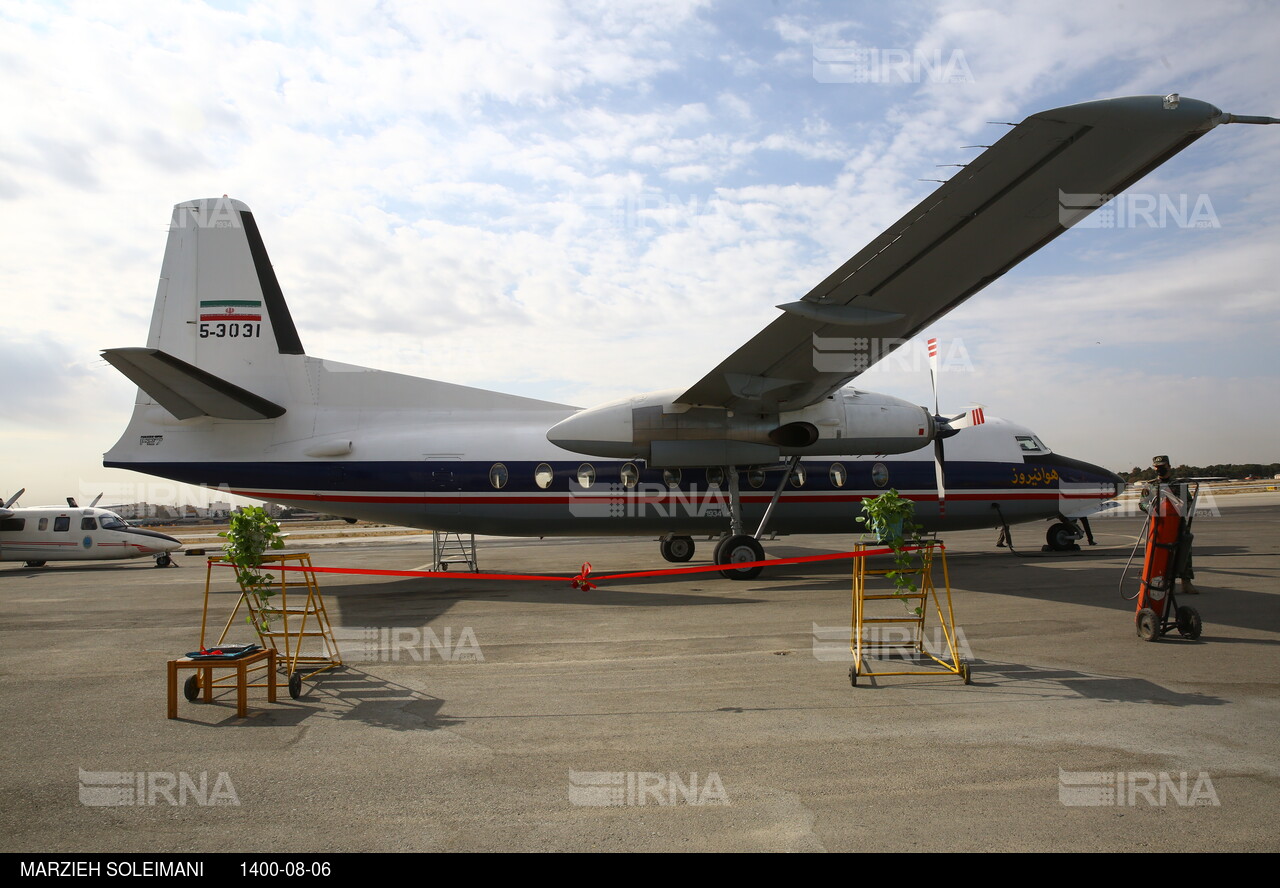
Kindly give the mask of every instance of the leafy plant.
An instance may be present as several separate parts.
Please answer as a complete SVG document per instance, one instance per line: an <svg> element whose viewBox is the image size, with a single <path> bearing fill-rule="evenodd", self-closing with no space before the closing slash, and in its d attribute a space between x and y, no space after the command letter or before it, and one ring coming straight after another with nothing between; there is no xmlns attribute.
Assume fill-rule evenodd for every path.
<svg viewBox="0 0 1280 888"><path fill-rule="evenodd" d="M271 586L274 576L260 572L262 555L269 549L281 549L286 545L278 525L262 507L242 507L230 515L228 530L218 535L228 541L224 547L224 558L235 566L237 581L245 593L253 595L257 604L256 612L261 616L257 628L264 632L269 629L270 617L263 613L275 593ZM253 622L251 615L247 620Z"/></svg>
<svg viewBox="0 0 1280 888"><path fill-rule="evenodd" d="M922 526L912 521L915 505L912 500L902 497L896 489L890 488L880 495L862 499L862 510L865 515L855 518L858 523L863 524L891 549L896 569L887 573L886 577L893 581L895 588L894 594L901 598L908 610L918 616L921 612L921 606L912 608L908 605L905 595L919 591L914 579L917 563L906 547L922 542ZM923 564L922 557L918 563Z"/></svg>

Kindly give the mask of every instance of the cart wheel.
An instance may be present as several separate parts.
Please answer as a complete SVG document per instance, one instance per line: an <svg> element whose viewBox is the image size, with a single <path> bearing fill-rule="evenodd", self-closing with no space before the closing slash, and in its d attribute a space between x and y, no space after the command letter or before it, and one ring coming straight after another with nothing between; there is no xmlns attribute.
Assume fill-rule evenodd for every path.
<svg viewBox="0 0 1280 888"><path fill-rule="evenodd" d="M201 691L197 674L193 674L184 682L183 690L185 698L189 701L196 701Z"/></svg>
<svg viewBox="0 0 1280 888"><path fill-rule="evenodd" d="M1176 624L1179 632L1183 637L1191 639L1198 639L1202 631L1202 621L1198 611L1189 606L1179 606L1176 613Z"/></svg>
<svg viewBox="0 0 1280 888"><path fill-rule="evenodd" d="M963 662L960 666L960 674L965 685L971 685L971 673L969 664Z"/></svg>
<svg viewBox="0 0 1280 888"><path fill-rule="evenodd" d="M1160 635L1160 620L1151 608L1143 608L1137 614L1137 635L1146 641L1155 641Z"/></svg>
<svg viewBox="0 0 1280 888"><path fill-rule="evenodd" d="M438 566L440 571L445 572L449 571L449 565L445 562L441 562Z"/></svg>
<svg viewBox="0 0 1280 888"><path fill-rule="evenodd" d="M857 686L857 678L858 676L856 667L850 667L849 671L849 675L851 686Z"/></svg>
<svg viewBox="0 0 1280 888"><path fill-rule="evenodd" d="M300 696L302 689L302 677L300 672L296 671L290 675L288 682L288 690L291 698L296 699Z"/></svg>

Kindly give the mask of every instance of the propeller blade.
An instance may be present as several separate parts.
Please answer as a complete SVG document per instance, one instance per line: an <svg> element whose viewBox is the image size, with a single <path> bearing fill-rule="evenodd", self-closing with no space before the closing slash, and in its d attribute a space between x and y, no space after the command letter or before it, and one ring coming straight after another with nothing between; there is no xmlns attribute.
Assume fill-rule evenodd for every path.
<svg viewBox="0 0 1280 888"><path fill-rule="evenodd" d="M938 508L940 517L945 516L945 491L944 468L945 457L943 441L944 437L940 435L934 439L935 461L935 474L938 491Z"/></svg>
<svg viewBox="0 0 1280 888"><path fill-rule="evenodd" d="M90 504L90 508L96 507L98 503L101 499L105 492L100 492L93 500Z"/></svg>
<svg viewBox="0 0 1280 888"><path fill-rule="evenodd" d="M67 497L66 500L69 507L74 508L78 508L78 505L74 497Z"/></svg>
<svg viewBox="0 0 1280 888"><path fill-rule="evenodd" d="M931 381L934 395L935 406L934 413L936 417L939 412L938 379L938 346L936 338L930 338L927 344L929 357Z"/></svg>
<svg viewBox="0 0 1280 888"><path fill-rule="evenodd" d="M25 492L25 488L22 488L5 502L3 507L6 509L10 508Z"/></svg>

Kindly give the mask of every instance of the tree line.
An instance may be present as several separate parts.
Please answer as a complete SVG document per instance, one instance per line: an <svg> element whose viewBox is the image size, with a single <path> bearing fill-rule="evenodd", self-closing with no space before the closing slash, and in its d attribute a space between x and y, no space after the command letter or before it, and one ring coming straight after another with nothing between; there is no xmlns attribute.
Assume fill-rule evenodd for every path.
<svg viewBox="0 0 1280 888"><path fill-rule="evenodd" d="M1259 478L1270 479L1280 473L1280 462L1270 464L1217 464L1205 466L1189 466L1184 464L1176 467L1172 474L1176 477L1222 477L1230 479ZM1142 468L1136 466L1130 471L1117 473L1127 481L1132 482L1155 480L1156 474L1152 467Z"/></svg>

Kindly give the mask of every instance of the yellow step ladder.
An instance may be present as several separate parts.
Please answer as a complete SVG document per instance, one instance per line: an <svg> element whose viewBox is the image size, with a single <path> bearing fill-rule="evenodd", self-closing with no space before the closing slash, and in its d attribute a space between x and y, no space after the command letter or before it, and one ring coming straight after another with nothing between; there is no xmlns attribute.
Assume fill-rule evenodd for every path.
<svg viewBox="0 0 1280 888"><path fill-rule="evenodd" d="M288 687L291 698L296 699L301 695L302 681L343 664L308 552L265 555L259 565L259 572L272 576L268 586L272 593L264 604L242 584L240 596L214 647L224 643L242 606L263 647L276 652L277 661L288 676ZM205 647L205 632L208 614L209 598L214 566L226 559L219 557L208 558L205 597L205 612L201 628L201 647ZM219 568L229 573L235 569Z"/></svg>
<svg viewBox="0 0 1280 888"><path fill-rule="evenodd" d="M861 554L854 559L852 590L852 620L850 646L854 661L849 673L851 685L856 686L859 676L920 675L938 675L938 669L921 670L871 671L866 664L867 659L886 659L885 652L900 660L904 651L911 651L916 662L928 658L942 668L943 672L958 675L968 685L971 681L969 665L961 660L958 649L945 549L940 540L924 540L907 546L914 566L906 568L871 569L867 563L873 558L892 558L884 554L877 556ZM939 656L926 644L924 628L931 604L945 640L949 660ZM892 585L894 572L910 577L916 586L916 591L868 592L868 579L887 578ZM941 564L944 583L945 609L933 579L933 566L935 559ZM886 548L886 544L877 541L856 543L853 552L860 553ZM867 602L892 602L892 605L873 605L876 615L868 615ZM901 633L883 633L881 627L901 626ZM902 638L889 638L888 634L901 634ZM888 608L896 608L897 612L891 614Z"/></svg>

